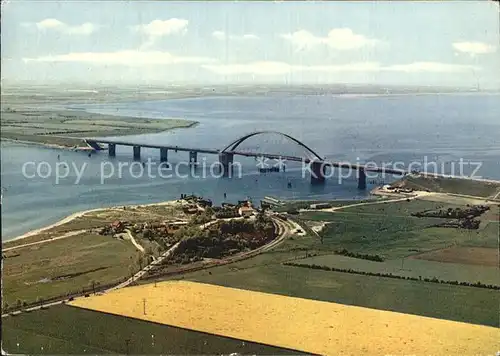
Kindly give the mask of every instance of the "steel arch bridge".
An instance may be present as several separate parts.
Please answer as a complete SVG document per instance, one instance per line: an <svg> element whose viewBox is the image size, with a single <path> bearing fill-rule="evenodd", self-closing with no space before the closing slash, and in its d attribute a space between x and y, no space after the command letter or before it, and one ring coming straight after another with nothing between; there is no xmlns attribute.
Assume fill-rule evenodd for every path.
<svg viewBox="0 0 500 356"><path fill-rule="evenodd" d="M285 138L297 144L308 152L311 153L314 158L318 160L323 160L323 158L307 145L295 138L287 134L277 131L268 130L264 131L258 131L247 134L231 142L231 143L221 150L221 154L226 152L230 153L241 154L237 150L238 146L239 146L244 142L249 139L255 136L269 134L276 134Z"/></svg>

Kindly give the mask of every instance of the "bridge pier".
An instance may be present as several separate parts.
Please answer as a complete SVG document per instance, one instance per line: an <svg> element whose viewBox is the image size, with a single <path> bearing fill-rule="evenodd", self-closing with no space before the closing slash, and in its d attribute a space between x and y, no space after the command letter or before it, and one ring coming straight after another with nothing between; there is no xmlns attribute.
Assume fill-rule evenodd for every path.
<svg viewBox="0 0 500 356"><path fill-rule="evenodd" d="M359 169L358 178L358 189L363 190L365 190L367 186L366 181L366 173L364 169Z"/></svg>
<svg viewBox="0 0 500 356"><path fill-rule="evenodd" d="M324 162L317 162L315 161L311 163L311 184L321 184L325 183L325 176L326 166L322 163Z"/></svg>
<svg viewBox="0 0 500 356"><path fill-rule="evenodd" d="M228 176L232 175L232 171L233 165L234 156L233 153L228 153L224 152L219 154L219 162L221 165L222 172L224 177L228 177Z"/></svg>
<svg viewBox="0 0 500 356"><path fill-rule="evenodd" d="M168 162L168 149L166 148L160 148L160 161L163 162Z"/></svg>
<svg viewBox="0 0 500 356"><path fill-rule="evenodd" d="M116 155L116 144L109 143L108 146L108 155L111 157L115 157Z"/></svg>
<svg viewBox="0 0 500 356"><path fill-rule="evenodd" d="M197 152L195 151L190 151L189 154L189 163L193 165L196 164L197 164Z"/></svg>
<svg viewBox="0 0 500 356"><path fill-rule="evenodd" d="M141 158L141 146L133 146L133 156L134 160L140 160Z"/></svg>

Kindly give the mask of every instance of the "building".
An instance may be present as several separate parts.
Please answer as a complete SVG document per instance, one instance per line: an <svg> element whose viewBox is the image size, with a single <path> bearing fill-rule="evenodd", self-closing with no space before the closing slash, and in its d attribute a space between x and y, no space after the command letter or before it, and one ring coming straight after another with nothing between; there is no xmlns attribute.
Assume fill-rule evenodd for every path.
<svg viewBox="0 0 500 356"><path fill-rule="evenodd" d="M238 211L239 215L243 217L247 216L251 216L254 214L255 210L250 206L243 206L238 209Z"/></svg>
<svg viewBox="0 0 500 356"><path fill-rule="evenodd" d="M315 203L317 204L312 204L310 205L310 209L324 209L331 208L332 206L331 204L327 203Z"/></svg>

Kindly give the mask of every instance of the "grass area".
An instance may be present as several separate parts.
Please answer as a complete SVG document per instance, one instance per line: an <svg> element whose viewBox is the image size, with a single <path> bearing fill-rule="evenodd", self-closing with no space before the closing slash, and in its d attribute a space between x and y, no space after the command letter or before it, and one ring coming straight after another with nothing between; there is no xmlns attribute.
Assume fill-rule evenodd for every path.
<svg viewBox="0 0 500 356"><path fill-rule="evenodd" d="M500 297L497 291L477 288L386 278L317 270L305 268L286 266L269 261L277 254L271 254L267 256L260 256L248 261L191 273L181 277L187 280L290 296L326 301L438 318L499 327L498 315L492 311L497 310Z"/></svg>
<svg viewBox="0 0 500 356"><path fill-rule="evenodd" d="M430 177L408 175L401 180L392 185L395 186L420 190L429 190L435 192L459 194L482 197L494 197L500 190L500 183L495 183L475 180L439 177Z"/></svg>
<svg viewBox="0 0 500 356"><path fill-rule="evenodd" d="M14 140L66 146L71 147L83 144L80 137L119 136L152 133L164 131L176 128L185 128L193 126L197 122L180 119L149 119L125 117L88 113L83 111L51 110L17 109L7 108L2 111L1 133L2 138Z"/></svg>
<svg viewBox="0 0 500 356"><path fill-rule="evenodd" d="M445 203L446 202L437 202L415 199L414 200L393 202L385 204L364 205L349 207L341 210L345 213L368 214L373 214L393 216L408 216L413 213L430 210L434 210L463 207L462 205Z"/></svg>
<svg viewBox="0 0 500 356"><path fill-rule="evenodd" d="M3 260L3 301L13 306L18 298L33 303L38 297L47 298L77 291L89 286L92 280L101 284L114 282L130 275L131 273L130 267L134 265L136 256L138 252L131 242L115 239L109 236L103 236L84 233L78 235L47 243L17 249L12 251L12 256Z"/></svg>
<svg viewBox="0 0 500 356"><path fill-rule="evenodd" d="M241 340L233 339L135 319L82 309L64 305L2 319L2 343L3 349L12 353L33 354L157 354L166 353L170 354L229 354L235 352L243 354L270 355L284 354L289 355L300 354L293 351L245 341L244 346Z"/></svg>
<svg viewBox="0 0 500 356"><path fill-rule="evenodd" d="M294 263L306 266L316 265L320 266L333 267L339 269L350 269L357 271L386 274L391 274L399 276L427 279L435 278L446 281L454 281L474 283L478 282L500 286L500 277L497 267L476 266L454 263L445 263L434 261L430 261L413 259L391 260L381 262L377 262L338 255L324 255L306 258L295 262Z"/></svg>
<svg viewBox="0 0 500 356"><path fill-rule="evenodd" d="M307 212L299 214L302 220L319 221L329 222L320 233L324 240L324 244L317 249L329 251L344 248L352 252L371 254L379 254L387 258L399 258L425 251L456 245L478 247L494 247L498 245L498 224L491 222L476 230L434 227L445 220L438 218L420 218L409 216L414 212L428 210L454 208L458 206L428 201L413 200L409 202L399 202L384 204L363 205L358 207L351 207L333 213L325 212ZM497 207L492 206L492 210L498 211Z"/></svg>

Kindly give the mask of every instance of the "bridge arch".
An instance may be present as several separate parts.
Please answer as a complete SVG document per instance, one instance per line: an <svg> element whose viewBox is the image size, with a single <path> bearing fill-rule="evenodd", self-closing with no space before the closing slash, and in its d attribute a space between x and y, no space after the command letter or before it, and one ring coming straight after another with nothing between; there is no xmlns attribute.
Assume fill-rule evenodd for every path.
<svg viewBox="0 0 500 356"><path fill-rule="evenodd" d="M315 156L319 161L324 159L313 150L309 147L300 141L293 137L287 134L277 131L266 130L268 131L259 131L248 134L241 137L235 140L225 147L221 152L229 152L233 151L241 144L248 139L254 136L265 134L277 134L286 138L296 143L300 146L304 148L309 152Z"/></svg>

